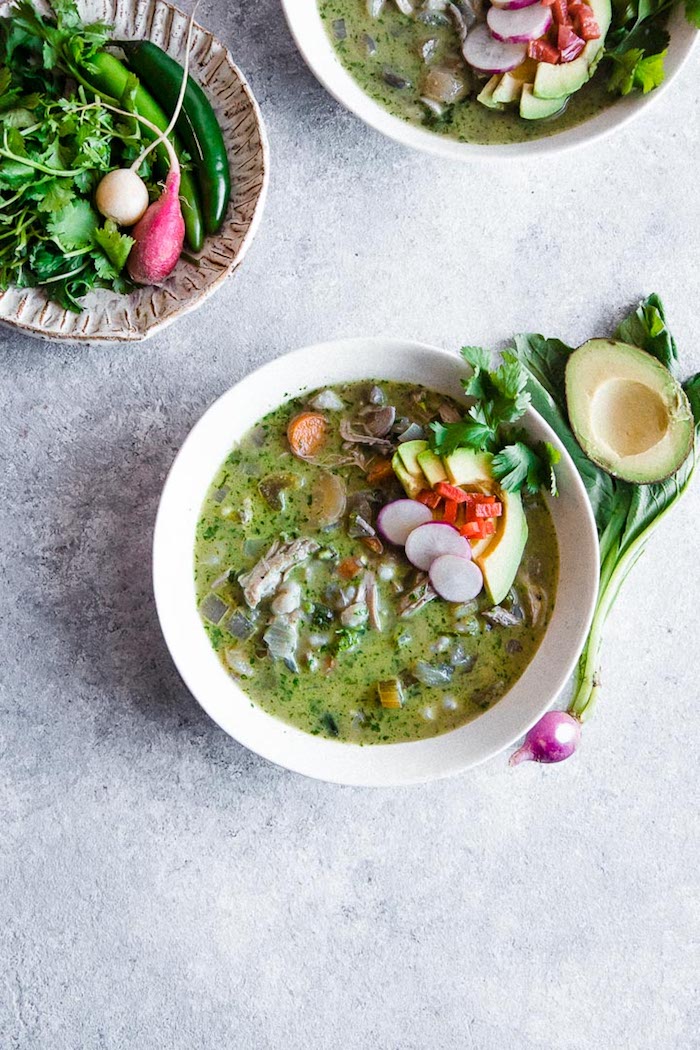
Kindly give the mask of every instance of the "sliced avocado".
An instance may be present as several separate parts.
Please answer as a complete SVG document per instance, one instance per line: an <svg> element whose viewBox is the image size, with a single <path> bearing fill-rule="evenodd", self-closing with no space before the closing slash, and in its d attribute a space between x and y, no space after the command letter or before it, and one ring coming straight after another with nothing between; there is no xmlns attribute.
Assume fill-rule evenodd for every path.
<svg viewBox="0 0 700 1050"><path fill-rule="evenodd" d="M562 110L568 101L568 95L562 98L546 99L539 98L534 95L532 85L526 84L522 86L519 111L521 118L528 120L542 119L554 116Z"/></svg>
<svg viewBox="0 0 700 1050"><path fill-rule="evenodd" d="M505 104L494 100L493 95L501 80L502 74L495 74L486 84L477 97L478 101L488 108L496 110L505 110Z"/></svg>
<svg viewBox="0 0 700 1050"><path fill-rule="evenodd" d="M592 76L603 54L605 38L611 23L611 0L588 0L601 32L600 39L589 41L579 56L571 62L555 65L539 61L534 83L534 95L541 99L563 98L580 89Z"/></svg>
<svg viewBox="0 0 700 1050"><path fill-rule="evenodd" d="M454 485L477 485L485 483L493 483L491 468L492 457L490 453L477 451L461 448L442 459L450 481Z"/></svg>
<svg viewBox="0 0 700 1050"><path fill-rule="evenodd" d="M401 483L408 497L414 499L427 485L427 480L421 475L417 476L410 473L406 468L397 451L393 457L391 463L395 474Z"/></svg>
<svg viewBox="0 0 700 1050"><path fill-rule="evenodd" d="M432 488L439 482L447 480L447 474L445 470L441 458L429 449L417 454L417 461L423 473L427 479Z"/></svg>
<svg viewBox="0 0 700 1050"><path fill-rule="evenodd" d="M568 359L565 376L567 404L572 427L579 443L588 457L609 473L631 483L646 484L661 480L675 472L692 450L694 437L694 420L687 396L675 378L655 357L630 344L604 339L593 339L579 347Z"/></svg>
<svg viewBox="0 0 700 1050"><path fill-rule="evenodd" d="M398 445L397 453L408 472L418 478L422 478L422 471L420 466L417 461L418 454L428 449L428 442L425 440L414 440L402 443Z"/></svg>
<svg viewBox="0 0 700 1050"><path fill-rule="evenodd" d="M500 494L504 512L499 520L497 532L483 555L475 556L475 560L482 572L487 596L495 606L505 598L512 586L519 568L528 535L528 528L520 494L504 492Z"/></svg>
<svg viewBox="0 0 700 1050"><path fill-rule="evenodd" d="M517 101L520 97L523 87L523 81L511 73L507 72L502 75L499 83L493 93L492 98L494 102L507 104Z"/></svg>

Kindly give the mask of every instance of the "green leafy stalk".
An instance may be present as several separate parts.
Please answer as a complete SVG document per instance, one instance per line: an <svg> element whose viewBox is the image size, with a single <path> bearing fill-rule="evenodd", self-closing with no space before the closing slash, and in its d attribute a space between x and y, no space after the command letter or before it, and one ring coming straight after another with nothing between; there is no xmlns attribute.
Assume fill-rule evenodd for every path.
<svg viewBox="0 0 700 1050"><path fill-rule="evenodd" d="M675 474L666 480L648 485L634 485L611 477L589 460L578 444L569 425L565 399L564 371L571 348L557 340L548 340L539 335L528 334L515 337L515 354L528 375L528 387L533 405L546 419L570 453L583 479L593 508L599 535L601 561L599 591L589 635L578 665L576 687L568 711L583 721L589 718L594 710L599 688L599 668L604 625L625 580L643 552L651 535L662 519L676 504L688 488L695 468L700 437L700 373L683 384L695 418L696 438L694 450ZM669 369L676 370L678 357L676 344L667 328L663 307L657 296L651 295L617 328L616 337L636 345L656 357Z"/></svg>

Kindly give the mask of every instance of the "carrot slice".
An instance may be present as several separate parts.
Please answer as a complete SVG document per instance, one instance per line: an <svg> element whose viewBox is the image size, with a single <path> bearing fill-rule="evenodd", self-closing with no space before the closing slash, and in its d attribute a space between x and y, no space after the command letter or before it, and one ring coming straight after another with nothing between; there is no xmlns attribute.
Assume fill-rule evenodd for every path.
<svg viewBox="0 0 700 1050"><path fill-rule="evenodd" d="M337 567L338 574L344 579L348 580L354 578L363 569L363 565L359 558L350 556L340 562Z"/></svg>
<svg viewBox="0 0 700 1050"><path fill-rule="evenodd" d="M290 421L287 431L287 436L292 453L300 458L305 459L315 456L325 443L329 424L325 417L321 414L307 411L299 414Z"/></svg>
<svg viewBox="0 0 700 1050"><path fill-rule="evenodd" d="M381 483L394 475L393 467L390 460L384 459L379 459L372 464L367 474L367 481L371 484Z"/></svg>

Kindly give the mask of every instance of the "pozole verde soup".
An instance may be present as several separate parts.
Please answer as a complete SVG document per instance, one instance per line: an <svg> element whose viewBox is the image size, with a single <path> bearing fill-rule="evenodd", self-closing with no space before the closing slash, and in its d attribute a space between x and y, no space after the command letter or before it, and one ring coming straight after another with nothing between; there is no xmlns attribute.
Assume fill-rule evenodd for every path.
<svg viewBox="0 0 700 1050"><path fill-rule="evenodd" d="M403 383L372 381L339 385L287 402L266 416L233 449L215 475L203 505L196 532L195 573L197 599L204 627L223 665L257 706L309 733L368 745L426 739L464 724L495 704L523 673L540 644L554 604L558 567L556 535L549 511L539 495L504 507L506 496L485 475L485 458L462 487L466 502L457 506L453 524L438 526L450 534L448 549L458 548L457 570L465 569L465 558L483 566L485 584L508 589L495 606L487 587L471 600L445 600L434 591L429 574L411 564L402 545L387 541L386 532L401 540L402 514L416 515L435 534L431 520L446 517L449 501L439 499L440 475L451 484L437 457L431 465L424 455L429 422L458 418L461 410L442 395ZM462 539L460 531L487 530L483 538ZM485 513L499 516L477 518L477 499ZM508 542L515 565L507 567ZM408 502L403 486L419 498ZM514 538L503 537L506 529L518 531ZM459 571L445 580L448 591ZM424 551L413 559L427 564Z"/></svg>
<svg viewBox="0 0 700 1050"><path fill-rule="evenodd" d="M529 31L519 23L530 20L539 33L538 18L547 26L540 39L514 44L493 40L488 26L489 0L321 0L318 7L339 59L365 92L390 113L411 123L456 140L482 144L504 144L546 137L583 123L613 102L604 78L595 72L610 19L610 0L572 0L571 33L578 40L566 51L557 50L557 3L530 1L527 7L498 11L498 19L515 22L514 35ZM478 64L484 51L483 69L475 68L465 56Z"/></svg>

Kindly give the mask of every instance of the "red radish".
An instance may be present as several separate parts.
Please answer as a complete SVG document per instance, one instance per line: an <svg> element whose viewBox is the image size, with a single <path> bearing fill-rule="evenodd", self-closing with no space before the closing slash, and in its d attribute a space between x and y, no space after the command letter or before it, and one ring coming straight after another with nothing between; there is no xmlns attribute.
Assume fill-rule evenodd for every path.
<svg viewBox="0 0 700 1050"><path fill-rule="evenodd" d="M136 224L131 232L134 242L126 264L131 279L140 284L160 284L169 276L177 263L184 244L185 228L179 196L181 173L178 157L168 137L179 117L187 85L192 32L196 5L189 22L186 44L186 56L179 96L168 127L163 131L138 114L124 114L135 118L155 132L157 136L133 163L129 169L110 172L97 187L96 202L101 213L124 225ZM161 196L143 211L143 193L135 193L136 180L142 184L138 171L144 159L161 142L168 152L170 167ZM115 112L114 107L105 106Z"/></svg>
<svg viewBox="0 0 700 1050"><path fill-rule="evenodd" d="M557 48L545 40L532 40L528 46L528 57L536 61L542 61L551 64L559 64L559 53Z"/></svg>
<svg viewBox="0 0 700 1050"><path fill-rule="evenodd" d="M181 173L175 157L175 164L171 166L161 196L149 206L143 217L134 228L131 234L135 242L128 257L127 268L132 280L140 284L160 284L167 278L175 267L182 251L185 233L185 226L179 196Z"/></svg>
<svg viewBox="0 0 700 1050"><path fill-rule="evenodd" d="M481 571L477 565L469 559L452 554L445 554L436 558L430 566L429 573L430 581L437 594L446 601L460 603L472 600L480 593L483 587L483 577Z"/></svg>
<svg viewBox="0 0 700 1050"><path fill-rule="evenodd" d="M429 507L415 500L409 499L402 499L391 502L382 508L377 517L377 527L384 537L390 542L399 546L403 546L411 532L418 527L432 521L432 513Z"/></svg>
<svg viewBox="0 0 700 1050"><path fill-rule="evenodd" d="M488 10L487 21L488 26L495 39L509 44L525 43L542 37L548 30L552 23L552 14L549 7L539 4L515 11L508 11L492 7Z"/></svg>
<svg viewBox="0 0 700 1050"><path fill-rule="evenodd" d="M566 711L548 711L526 735L523 745L512 754L509 760L509 765L516 765L527 760L543 763L553 763L562 761L571 756L580 744L581 734L581 723Z"/></svg>
<svg viewBox="0 0 700 1050"><path fill-rule="evenodd" d="M451 554L467 559L471 558L471 551L468 541L460 535L458 531L448 524L437 522L431 522L420 526L412 531L406 539L405 552L408 559L415 567L427 571L435 559L442 555Z"/></svg>
<svg viewBox="0 0 700 1050"><path fill-rule="evenodd" d="M463 55L468 64L478 71L485 74L493 74L506 72L515 68L523 62L527 53L527 47L523 44L504 43L494 39L488 28L485 24L479 24L469 34L463 46Z"/></svg>
<svg viewBox="0 0 700 1050"><path fill-rule="evenodd" d="M505 10L518 10L540 2L544 3L546 0L492 0L493 6Z"/></svg>
<svg viewBox="0 0 700 1050"><path fill-rule="evenodd" d="M562 25L558 30L558 45L562 64L572 61L578 57L585 47L585 41L578 36L576 34L571 27Z"/></svg>

